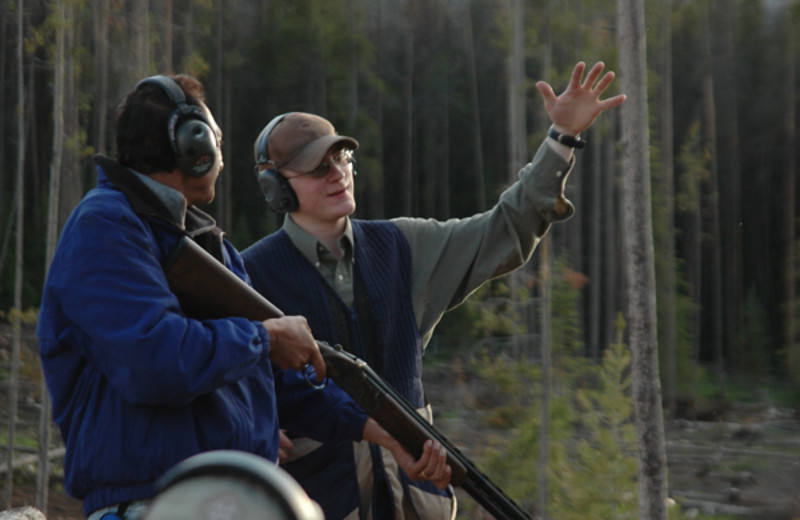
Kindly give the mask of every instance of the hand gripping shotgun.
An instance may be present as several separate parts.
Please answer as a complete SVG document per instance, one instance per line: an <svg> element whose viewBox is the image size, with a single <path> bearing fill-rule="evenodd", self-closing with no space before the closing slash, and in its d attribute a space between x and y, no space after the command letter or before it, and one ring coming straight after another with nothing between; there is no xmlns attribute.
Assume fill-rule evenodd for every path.
<svg viewBox="0 0 800 520"><path fill-rule="evenodd" d="M393 436L416 458L422 454L424 442L428 439L436 440L447 450L447 462L452 468L451 483L462 488L488 512L498 520L532 520L531 516L523 510L485 475L447 439L416 411L410 403L393 389L362 360L346 351L340 346L332 347L325 342L317 341L326 364L328 376L350 395L369 415ZM243 281L192 240L184 236L165 262L164 268L170 288L179 300L183 311L190 317L197 319L212 319L230 317L241 317L260 321L285 315L282 311Z"/></svg>

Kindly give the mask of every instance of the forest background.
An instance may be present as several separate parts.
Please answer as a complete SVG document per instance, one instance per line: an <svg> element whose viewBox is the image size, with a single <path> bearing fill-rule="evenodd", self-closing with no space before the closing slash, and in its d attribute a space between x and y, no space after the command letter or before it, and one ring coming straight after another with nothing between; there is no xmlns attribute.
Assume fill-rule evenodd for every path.
<svg viewBox="0 0 800 520"><path fill-rule="evenodd" d="M215 200L208 208L240 250L281 224L266 208L253 175L253 140L273 116L297 109L330 118L340 133L358 138L356 195L359 218L388 218L401 215L439 218L463 217L489 208L541 143L549 124L533 82L544 78L560 94L576 61L604 61L611 70L619 71L616 4L609 0L273 0L251 1L215 0L3 0L0 10L0 317L10 321L17 307L35 318L49 256L46 237L60 229L72 208L95 182L92 154L114 154L113 115L116 104L141 78L158 73L191 73L205 82L208 104L223 130L225 164ZM646 3L650 169L652 208L658 313L658 340L664 408L667 417L690 416L721 409L759 387L789 407L800 408L800 346L797 329L797 81L799 2L790 0L672 0ZM580 360L596 368L614 345L624 344L625 276L621 254L623 236L634 223L624 221L621 203L619 109L604 114L587 134L565 192L578 209L570 221L556 225L526 268L489 284L443 320L429 348L426 363L508 359L537 361L545 339L553 343L554 373L577 385L585 368L565 368L556 360ZM497 408L495 420L518 426L513 417L533 398L520 389L515 407ZM555 287L545 291L546 268L553 268ZM605 96L619 92L619 80Z"/></svg>

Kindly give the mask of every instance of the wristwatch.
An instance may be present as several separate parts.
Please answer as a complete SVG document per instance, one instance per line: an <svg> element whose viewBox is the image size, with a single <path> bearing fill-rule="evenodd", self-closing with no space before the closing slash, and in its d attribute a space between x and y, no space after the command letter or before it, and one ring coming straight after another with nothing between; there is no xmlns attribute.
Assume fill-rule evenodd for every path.
<svg viewBox="0 0 800 520"><path fill-rule="evenodd" d="M554 139L560 143L573 148L581 149L585 147L586 142L577 137L557 132L552 125L549 129L548 134L549 137Z"/></svg>

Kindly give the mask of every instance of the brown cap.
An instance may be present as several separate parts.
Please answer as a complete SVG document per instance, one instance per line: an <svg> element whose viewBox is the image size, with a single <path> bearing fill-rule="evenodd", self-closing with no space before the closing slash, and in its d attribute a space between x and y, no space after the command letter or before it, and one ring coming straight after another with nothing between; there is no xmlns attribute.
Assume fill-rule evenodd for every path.
<svg viewBox="0 0 800 520"><path fill-rule="evenodd" d="M319 164L329 149L336 143L345 142L350 149L355 150L359 147L358 141L351 137L338 135L333 125L327 120L314 114L299 112L292 112L283 116L273 125L267 125L262 132L256 142L256 162L272 161L277 169L286 168L300 172L307 172L315 169ZM267 139L267 157L263 157L263 140Z"/></svg>

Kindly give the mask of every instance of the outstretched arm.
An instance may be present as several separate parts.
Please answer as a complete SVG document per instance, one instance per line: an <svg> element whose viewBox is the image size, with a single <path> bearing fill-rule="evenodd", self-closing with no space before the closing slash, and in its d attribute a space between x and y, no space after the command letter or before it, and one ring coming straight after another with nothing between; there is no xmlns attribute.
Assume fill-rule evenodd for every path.
<svg viewBox="0 0 800 520"><path fill-rule="evenodd" d="M549 84L544 81L537 82L536 86L543 98L546 110L555 130L569 135L576 136L589 128L603 111L619 105L624 102L626 97L623 93L604 100L599 98L613 81L615 76L613 71L608 71L600 78L605 65L599 61L591 68L584 81L581 81L586 66L584 62L578 62L575 66L567 89L557 97Z"/></svg>

